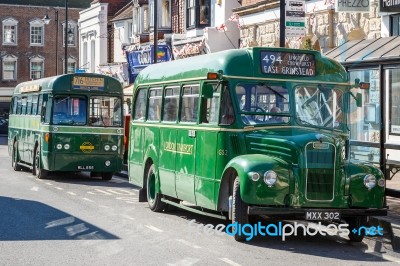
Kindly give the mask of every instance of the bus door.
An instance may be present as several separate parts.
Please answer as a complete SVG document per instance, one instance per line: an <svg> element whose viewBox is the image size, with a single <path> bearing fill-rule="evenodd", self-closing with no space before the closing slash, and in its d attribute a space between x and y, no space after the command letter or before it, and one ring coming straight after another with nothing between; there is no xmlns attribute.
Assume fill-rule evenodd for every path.
<svg viewBox="0 0 400 266"><path fill-rule="evenodd" d="M143 178L139 173L143 173L144 144L144 139L143 134L144 130L142 126L133 126L129 123L130 130L129 148L128 149L129 177L130 180L134 180L134 182L138 184L142 183ZM141 88L137 94L135 101L133 117L131 117L131 122L136 123L143 123L145 118L146 111L147 97L147 88ZM132 172L136 175L131 176Z"/></svg>
<svg viewBox="0 0 400 266"><path fill-rule="evenodd" d="M195 193L197 205L210 209L215 209L216 202L214 200L216 177L216 162L218 139L218 120L219 108L220 90L221 86L217 86L217 84L209 84L203 84L200 112L200 126L204 128L196 131L196 158Z"/></svg>
<svg viewBox="0 0 400 266"><path fill-rule="evenodd" d="M176 153L176 167L175 165L176 173L176 192L179 199L187 201L191 203L196 203L194 188L195 165L196 153L196 130L195 128L198 116L199 98L199 85L185 85L182 89L182 102L180 112L180 124L183 125L182 129L177 130Z"/></svg>
<svg viewBox="0 0 400 266"><path fill-rule="evenodd" d="M171 86L164 89L164 105L162 119L163 126L160 129L160 140L159 163L160 187L163 194L168 196L177 197L175 183L176 146L176 135L178 130L176 125L178 117L178 111L180 91L180 86Z"/></svg>

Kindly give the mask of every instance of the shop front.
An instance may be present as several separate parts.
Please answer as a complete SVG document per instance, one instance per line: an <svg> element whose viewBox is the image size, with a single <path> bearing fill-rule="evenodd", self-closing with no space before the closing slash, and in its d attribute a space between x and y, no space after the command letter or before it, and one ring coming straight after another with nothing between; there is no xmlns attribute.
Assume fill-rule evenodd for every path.
<svg viewBox="0 0 400 266"><path fill-rule="evenodd" d="M380 165L385 174L387 179L391 179L400 169L400 48L400 36L393 36L384 38L349 41L326 53L327 56L341 62L348 70L350 79L353 83L357 78L361 81L370 83L369 89L355 89L354 93L362 93L363 99L363 106L357 109L355 99L352 104L352 111L350 115L350 132L351 136L350 151L350 156L354 159L370 162Z"/></svg>

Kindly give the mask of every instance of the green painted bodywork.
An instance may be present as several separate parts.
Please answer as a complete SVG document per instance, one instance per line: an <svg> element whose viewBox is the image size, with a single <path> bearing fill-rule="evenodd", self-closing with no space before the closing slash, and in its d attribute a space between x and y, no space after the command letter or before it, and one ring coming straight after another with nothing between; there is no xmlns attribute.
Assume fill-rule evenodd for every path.
<svg viewBox="0 0 400 266"><path fill-rule="evenodd" d="M382 208L384 203L384 187L377 186L368 191L363 183L363 178L369 173L376 175L377 181L384 178L380 170L372 165L352 163L343 156L348 135L346 130L330 130L314 126L310 127L298 124L293 115L295 109L294 100L290 108L292 116L286 125L246 126L239 118L240 106L233 105L237 119L230 125L221 125L203 124L200 120L193 124L139 121L131 120L128 161L129 173L129 180L137 186L144 187L147 166L154 163L159 180L160 192L165 195L187 201L207 209L224 212L228 211L228 198L231 192L232 180L238 175L240 179L240 191L242 200L252 206L308 208ZM339 63L327 58L315 51L302 51L315 54L317 75L313 77L303 77L263 74L259 66L261 50L300 52L296 50L280 48L251 48L247 49L231 50L153 65L145 68L136 78L133 105L138 90L142 88L157 87L172 84L203 84L208 72L219 72L219 82L227 85L233 95L236 84L251 80L283 82L292 94L295 86L305 84L337 84L345 93L350 88L347 72ZM279 174L275 186L269 187L263 182L263 174L270 169ZM315 150L313 144L321 142L328 145L327 150ZM249 172L257 172L262 177L257 181L252 181ZM182 152L182 144L190 145L190 152L186 149ZM316 157L315 163L310 159Z"/></svg>
<svg viewBox="0 0 400 266"><path fill-rule="evenodd" d="M47 124L42 121L40 115L24 115L10 114L9 121L8 144L9 155L12 154L13 143L17 142L18 156L20 161L26 165L33 165L35 147L40 145L41 153L41 162L43 169L51 171L69 171L118 172L122 170L122 164L124 149L124 131L123 127L101 127L57 125ZM51 77L19 84L14 91L14 95L29 95L26 93L21 93L21 88L27 86L36 85L40 86L40 91L29 94L41 94L50 96L63 95L83 95L87 96L100 95L119 97L123 97L123 90L119 81L111 77L93 74L70 74L53 77ZM71 88L73 76L98 77L104 77L104 89L100 91L96 90L80 90ZM104 151L104 144L119 146L116 151ZM57 144L70 144L69 150L63 149L59 150L56 148ZM90 166L95 169L81 169L82 166ZM105 165L106 159L111 162L110 167ZM94 149L87 149L83 147L92 145ZM46 142L45 137L47 133L50 139ZM52 105L49 101L48 108Z"/></svg>

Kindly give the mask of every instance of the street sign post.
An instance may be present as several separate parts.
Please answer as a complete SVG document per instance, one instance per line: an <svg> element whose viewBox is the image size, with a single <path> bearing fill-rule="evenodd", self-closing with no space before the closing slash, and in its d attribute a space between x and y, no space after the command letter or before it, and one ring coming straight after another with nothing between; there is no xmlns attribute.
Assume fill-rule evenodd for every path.
<svg viewBox="0 0 400 266"><path fill-rule="evenodd" d="M304 37L305 35L305 0L286 0L285 21L285 27L286 37Z"/></svg>

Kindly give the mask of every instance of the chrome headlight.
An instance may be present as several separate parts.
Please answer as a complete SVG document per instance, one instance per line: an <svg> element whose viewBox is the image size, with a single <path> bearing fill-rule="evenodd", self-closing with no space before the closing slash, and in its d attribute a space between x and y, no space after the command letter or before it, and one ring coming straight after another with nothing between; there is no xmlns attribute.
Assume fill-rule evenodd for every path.
<svg viewBox="0 0 400 266"><path fill-rule="evenodd" d="M108 160L106 161L105 162L105 166L109 167L111 164L112 163Z"/></svg>
<svg viewBox="0 0 400 266"><path fill-rule="evenodd" d="M70 145L69 144L65 144L64 147L64 149L68 150L70 147Z"/></svg>
<svg viewBox="0 0 400 266"><path fill-rule="evenodd" d="M378 181L378 186L383 187L385 186L385 180L386 179L382 178Z"/></svg>
<svg viewBox="0 0 400 266"><path fill-rule="evenodd" d="M56 148L60 150L61 148L62 150L62 143L61 145L60 143L56 145Z"/></svg>
<svg viewBox="0 0 400 266"><path fill-rule="evenodd" d="M370 190L371 189L375 187L376 185L376 177L372 174L367 174L364 178L364 186L368 189Z"/></svg>
<svg viewBox="0 0 400 266"><path fill-rule="evenodd" d="M107 151L111 150L110 149L110 144L109 146L108 144L104 146L104 150Z"/></svg>
<svg viewBox="0 0 400 266"><path fill-rule="evenodd" d="M264 172L264 182L269 186L267 187L271 187L276 183L277 179L277 175L276 172L275 172L271 170Z"/></svg>
<svg viewBox="0 0 400 266"><path fill-rule="evenodd" d="M249 172L248 174L249 176L252 180L253 181L255 182L259 180L260 176L260 174L256 172Z"/></svg>
<svg viewBox="0 0 400 266"><path fill-rule="evenodd" d="M118 149L117 145L113 145L112 147L112 151L116 151Z"/></svg>

